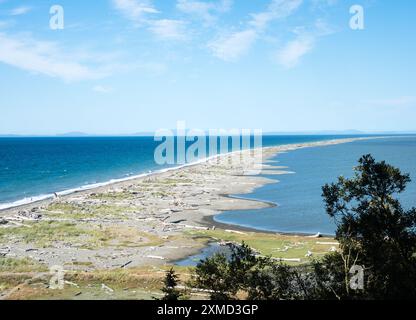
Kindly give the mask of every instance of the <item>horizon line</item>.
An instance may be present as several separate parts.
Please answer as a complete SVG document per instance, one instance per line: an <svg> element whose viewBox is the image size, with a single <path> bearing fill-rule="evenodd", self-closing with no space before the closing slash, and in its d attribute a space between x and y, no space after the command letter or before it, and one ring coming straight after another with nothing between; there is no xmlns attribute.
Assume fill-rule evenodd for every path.
<svg viewBox="0 0 416 320"><path fill-rule="evenodd" d="M370 130L366 131L352 129L350 130L327 130L293 131L267 131L263 132L262 136L279 135L352 135L350 136L359 135L375 135L388 134L392 135L403 134L416 134L416 130L398 130L380 131ZM17 137L15 138L36 137L54 137L58 138L71 137L153 137L156 131L149 131L133 133L95 133L73 132L49 134L10 134L0 134L0 138L10 138ZM202 130L207 133L210 130ZM177 130L172 129L172 133Z"/></svg>

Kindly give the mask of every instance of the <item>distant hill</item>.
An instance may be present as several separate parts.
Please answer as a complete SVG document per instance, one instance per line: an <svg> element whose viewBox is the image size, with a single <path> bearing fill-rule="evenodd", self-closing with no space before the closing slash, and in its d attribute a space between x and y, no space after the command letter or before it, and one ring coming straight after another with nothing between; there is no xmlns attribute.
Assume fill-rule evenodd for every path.
<svg viewBox="0 0 416 320"><path fill-rule="evenodd" d="M153 132L140 132L132 134L132 136L139 136L146 137L150 136L153 137L155 133Z"/></svg>
<svg viewBox="0 0 416 320"><path fill-rule="evenodd" d="M349 130L323 130L319 131L291 131L293 132L285 131L264 131L262 134L266 136L269 135L372 135L370 134L379 135L404 135L408 134L412 135L416 134L416 131L371 131ZM10 137L10 138L14 137L18 138L19 137L98 137L103 136L124 137L128 136L133 137L153 137L156 132L138 132L130 134L109 134L105 135L95 134L89 134L82 132L78 132L74 131L60 134L52 135L30 135L8 134L0 134L0 137L5 138ZM171 132L176 135L176 129L172 129ZM208 134L208 131L205 132Z"/></svg>
<svg viewBox="0 0 416 320"><path fill-rule="evenodd" d="M262 134L267 135L358 135L369 134L369 132L367 132L356 130L323 130L321 131L304 131L284 132L265 132Z"/></svg>
<svg viewBox="0 0 416 320"><path fill-rule="evenodd" d="M0 137L20 137L20 135L14 134L0 134Z"/></svg>
<svg viewBox="0 0 416 320"><path fill-rule="evenodd" d="M89 136L91 135L81 132L67 132L69 133L58 134L55 136L62 137L82 137Z"/></svg>

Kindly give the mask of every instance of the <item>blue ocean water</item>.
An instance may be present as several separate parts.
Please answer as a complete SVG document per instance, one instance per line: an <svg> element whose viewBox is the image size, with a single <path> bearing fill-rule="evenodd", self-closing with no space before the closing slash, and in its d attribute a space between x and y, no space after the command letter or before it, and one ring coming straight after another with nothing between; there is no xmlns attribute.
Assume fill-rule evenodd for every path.
<svg viewBox="0 0 416 320"><path fill-rule="evenodd" d="M277 179L281 182L260 187L251 194L239 196L247 198L269 201L276 203L277 207L256 210L234 211L225 212L215 217L215 221L271 231L294 233L306 233L315 234L319 232L323 234L335 234L335 225L325 212L321 187L326 183L335 182L337 177L341 175L350 178L353 174L353 167L357 165L357 161L362 155L371 153L378 160L383 160L398 167L404 172L409 173L413 181L408 185L407 189L400 197L405 208L416 206L416 135L408 137L391 137L384 139L363 140L350 143L323 147L306 148L280 154L273 158L276 165L285 166L294 173L276 176L264 175L272 179Z"/></svg>
<svg viewBox="0 0 416 320"><path fill-rule="evenodd" d="M122 179L127 177L163 169L169 167L168 165L162 166L157 165L154 160L154 150L161 142L155 142L153 137L35 137L22 138L0 138L0 209L15 204L22 204L49 196L53 193L66 191L106 182L115 179ZM264 136L262 145L267 146L316 141L347 137L348 136L332 136L311 135L307 136Z"/></svg>

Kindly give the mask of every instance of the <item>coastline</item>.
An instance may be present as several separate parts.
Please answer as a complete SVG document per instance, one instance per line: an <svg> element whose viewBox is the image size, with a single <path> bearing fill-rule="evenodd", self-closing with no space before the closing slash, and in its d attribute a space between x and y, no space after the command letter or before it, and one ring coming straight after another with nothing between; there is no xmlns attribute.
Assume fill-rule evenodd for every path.
<svg viewBox="0 0 416 320"><path fill-rule="evenodd" d="M224 230L231 230L239 232L257 233L274 235L291 236L308 237L312 237L317 236L310 233L294 232L279 232L268 230L263 230L241 225L224 223L216 221L214 216L206 216L201 220L201 225L205 225L209 228L214 228L212 227L218 228ZM323 234L319 233L319 237L326 238L333 238L334 235L327 234Z"/></svg>
<svg viewBox="0 0 416 320"><path fill-rule="evenodd" d="M222 157L230 156L234 153L240 153L240 151L234 151L221 154L218 154L201 159L195 162L169 167L157 170L133 174L123 178L113 178L107 181L106 181L83 185L59 191L55 191L50 193L35 195L16 200L10 202L0 203L0 214L5 211L13 209L26 208L39 203L46 202L55 198L55 194L61 197L63 197L79 193L93 191L105 187L110 187L117 184L159 175L167 172L179 170L188 167L196 166ZM294 146L301 148L304 147L313 147L317 144L328 142L330 144L335 141L343 140L347 142L339 142L342 143L350 142L348 140L354 141L359 140L385 138L387 138L382 136L370 137L344 138L329 140L323 140L314 142L310 142L263 147L261 149L265 150L283 147L284 148ZM284 150L277 152L286 152Z"/></svg>
<svg viewBox="0 0 416 320"><path fill-rule="evenodd" d="M259 187L277 181L259 176L245 175L251 163L243 162L236 166L231 159L251 150L219 155L180 167L126 180L87 190L83 190L61 196L57 199L47 199L38 202L0 211L0 218L7 223L7 231L13 231L17 234L11 243L3 238L0 247L7 248L7 255L14 257L29 257L49 265L65 265L72 262L89 264L86 269L106 269L122 266L129 261L129 266L160 265L195 254L205 246L205 242L188 237L190 230L206 230L221 226L211 218L222 211L234 210L257 209L268 207L271 203L233 197L232 194L247 194ZM269 159L279 153L303 148L325 146L377 138L365 137L319 141L263 148L262 168L270 175L278 175L286 173L282 168L266 164ZM19 231L28 232L22 225L35 229L46 223L50 226L62 228L60 223L71 224L71 232L82 236L51 239L47 245L39 246L41 235L34 235L30 242L19 238ZM227 225L229 229L263 233L267 232L249 228Z"/></svg>

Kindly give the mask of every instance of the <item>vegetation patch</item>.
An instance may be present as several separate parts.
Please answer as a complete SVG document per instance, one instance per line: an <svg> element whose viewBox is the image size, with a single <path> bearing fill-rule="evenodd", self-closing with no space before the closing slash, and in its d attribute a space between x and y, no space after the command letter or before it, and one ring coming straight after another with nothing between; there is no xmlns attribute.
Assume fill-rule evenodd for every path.
<svg viewBox="0 0 416 320"><path fill-rule="evenodd" d="M165 242L158 236L143 232L138 231L135 227L117 226L112 226L110 227L102 227L97 229L93 231L93 237L92 242L97 246L110 246L131 247L154 246L159 246Z"/></svg>
<svg viewBox="0 0 416 320"><path fill-rule="evenodd" d="M65 274L66 283L63 290L53 290L47 288L48 282L48 277L41 279L30 284L23 284L24 280L32 278L29 275L25 278L2 280L0 274L0 291L12 288L20 284L19 290L10 295L7 299L15 299L34 300L45 299L66 300L77 299L82 300L87 299L138 300L145 299L149 300L163 296L160 288L163 283L163 278L168 267L161 268L149 267L139 267L127 269L97 270L90 272L74 271L70 271ZM190 276L187 268L181 267L174 267L181 281L188 281Z"/></svg>
<svg viewBox="0 0 416 320"><path fill-rule="evenodd" d="M21 226L12 228L4 228L0 229L0 241L10 241L11 238L14 238L25 243L30 243L38 245L40 247L50 247L56 242L72 242L81 236L89 235L89 231L85 228L79 226L74 223L51 221L41 221L37 222L29 222Z"/></svg>
<svg viewBox="0 0 416 320"><path fill-rule="evenodd" d="M90 199L99 200L115 201L132 200L136 197L134 195L133 193L124 191L125 192L116 192L98 193L94 193L89 196Z"/></svg>
<svg viewBox="0 0 416 320"><path fill-rule="evenodd" d="M318 258L329 252L333 246L337 248L336 241L332 238L314 238L302 236L296 236L251 232L236 233L227 231L220 229L214 230L197 230L187 231L187 234L194 238L206 239L218 241L229 241L235 243L245 242L249 246L261 255L270 256L274 258L287 259L301 259L301 262L307 262L310 260L307 256Z"/></svg>
<svg viewBox="0 0 416 320"><path fill-rule="evenodd" d="M47 271L47 267L32 259L28 258L16 259L17 258L0 257L0 273L9 272L17 273L32 272L42 272Z"/></svg>
<svg viewBox="0 0 416 320"><path fill-rule="evenodd" d="M62 219L71 219L78 220L99 218L112 219L121 219L126 218L127 214L139 211L139 209L133 206L116 205L102 204L91 204L89 205L85 204L61 203L54 203L49 205L45 213L49 218Z"/></svg>

